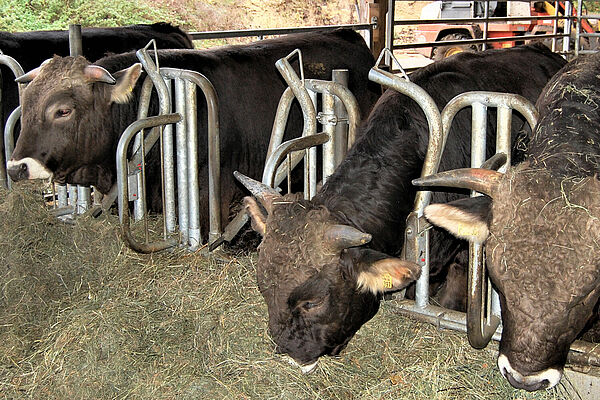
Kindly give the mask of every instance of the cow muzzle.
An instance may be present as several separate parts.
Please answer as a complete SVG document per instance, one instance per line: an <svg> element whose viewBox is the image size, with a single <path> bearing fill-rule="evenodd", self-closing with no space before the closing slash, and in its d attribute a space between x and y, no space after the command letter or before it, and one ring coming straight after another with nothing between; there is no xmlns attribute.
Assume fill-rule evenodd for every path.
<svg viewBox="0 0 600 400"><path fill-rule="evenodd" d="M298 362L291 357L289 356L285 356L289 364L300 368L302 373L305 374L312 373L310 372L314 371L318 364L318 359L315 361L311 363L307 364L302 364Z"/></svg>
<svg viewBox="0 0 600 400"><path fill-rule="evenodd" d="M7 162L7 170L8 174L13 181L17 181L29 179L47 179L52 177L52 172L37 160L28 157L17 161L11 160Z"/></svg>
<svg viewBox="0 0 600 400"><path fill-rule="evenodd" d="M518 389L523 389L529 391L534 391L544 389L549 389L558 384L562 376L562 372L557 369L551 368L545 370L532 375L524 375L515 370L511 365L508 359L504 354L500 354L498 360L498 366L505 379L514 387Z"/></svg>

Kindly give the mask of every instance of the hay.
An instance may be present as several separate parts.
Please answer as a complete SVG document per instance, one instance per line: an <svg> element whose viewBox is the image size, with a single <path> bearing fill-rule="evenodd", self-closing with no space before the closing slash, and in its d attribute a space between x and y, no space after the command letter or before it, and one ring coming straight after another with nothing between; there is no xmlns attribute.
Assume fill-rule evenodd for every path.
<svg viewBox="0 0 600 400"><path fill-rule="evenodd" d="M0 238L0 296L0 397L16 399L312 399L562 399L563 388L533 394L514 390L500 376L495 365L495 345L489 350L477 351L470 348L463 334L438 330L432 326L397 316L392 302L385 302L376 317L362 328L339 358L324 358L314 373L305 376L273 351L274 346L267 333L267 310L255 284L255 255L222 254L208 258L179 251L150 255L139 255L124 247L119 238L116 216L108 215L99 220L85 219L70 226L56 221L38 203L39 195L26 186L10 192L0 190L0 218L3 222Z"/></svg>

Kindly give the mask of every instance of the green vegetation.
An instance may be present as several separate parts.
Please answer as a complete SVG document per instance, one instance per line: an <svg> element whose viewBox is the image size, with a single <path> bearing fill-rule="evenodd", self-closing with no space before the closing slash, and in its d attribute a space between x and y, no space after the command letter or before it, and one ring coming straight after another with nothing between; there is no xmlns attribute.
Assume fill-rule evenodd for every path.
<svg viewBox="0 0 600 400"><path fill-rule="evenodd" d="M157 4L149 1L139 0L122 1L106 0L96 0L92 1L80 0L0 0L0 30L9 31L23 31L49 29L67 29L69 24L76 23L85 26L118 26L139 23L150 23L158 21L166 21L180 26L183 22L179 16L172 12L162 3Z"/></svg>

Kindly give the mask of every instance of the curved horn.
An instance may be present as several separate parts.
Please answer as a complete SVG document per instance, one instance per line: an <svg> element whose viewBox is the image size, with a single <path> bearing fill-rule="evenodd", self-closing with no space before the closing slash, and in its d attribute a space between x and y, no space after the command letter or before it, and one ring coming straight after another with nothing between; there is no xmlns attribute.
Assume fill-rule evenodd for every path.
<svg viewBox="0 0 600 400"><path fill-rule="evenodd" d="M352 247L363 245L371 241L372 235L363 232L349 225L331 225L326 231L324 235L324 241L331 248L335 250L341 250Z"/></svg>
<svg viewBox="0 0 600 400"><path fill-rule="evenodd" d="M237 171L234 171L233 174L236 179L250 191L252 195L256 197L266 209L268 213L271 213L271 208L273 200L283 197L276 190L267 185L253 179L252 179Z"/></svg>
<svg viewBox="0 0 600 400"><path fill-rule="evenodd" d="M40 66L20 76L15 79L15 82L20 83L26 83L30 82L38 76L42 69L48 62L52 60L51 58L50 58L41 63Z"/></svg>
<svg viewBox="0 0 600 400"><path fill-rule="evenodd" d="M116 79L105 69L99 66L93 65L89 65L84 68L84 75L92 82L101 82L113 85L116 83Z"/></svg>
<svg viewBox="0 0 600 400"><path fill-rule="evenodd" d="M504 153L500 152L491 157L487 160L481 165L481 168L493 170L497 170L505 164L507 160L507 155Z"/></svg>
<svg viewBox="0 0 600 400"><path fill-rule="evenodd" d="M464 168L460 169L447 171L421 178L412 180L413 185L418 186L438 186L462 188L474 190L485 194L491 197L493 189L498 185L503 174L499 172L491 170L478 168Z"/></svg>

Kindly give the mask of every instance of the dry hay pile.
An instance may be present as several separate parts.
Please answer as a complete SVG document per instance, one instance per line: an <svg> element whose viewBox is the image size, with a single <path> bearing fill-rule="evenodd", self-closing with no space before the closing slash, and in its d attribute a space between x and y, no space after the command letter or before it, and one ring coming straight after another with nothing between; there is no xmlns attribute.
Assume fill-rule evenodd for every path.
<svg viewBox="0 0 600 400"><path fill-rule="evenodd" d="M376 317L362 328L340 358L325 358L314 373L305 376L275 353L267 332L267 311L255 284L255 255L214 255L209 258L182 252L140 255L129 250L120 242L115 216L102 217L98 220L84 219L72 226L58 222L43 209L31 188L21 186L11 192L0 190L0 219L3 225L0 235L0 398L65 399L359 399L563 399L564 388L533 394L514 390L502 379L495 366L495 350L476 351L470 348L462 334L447 332L396 315L390 302L385 303Z"/></svg>

